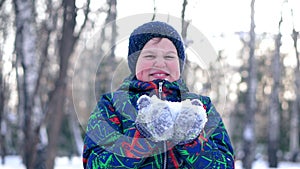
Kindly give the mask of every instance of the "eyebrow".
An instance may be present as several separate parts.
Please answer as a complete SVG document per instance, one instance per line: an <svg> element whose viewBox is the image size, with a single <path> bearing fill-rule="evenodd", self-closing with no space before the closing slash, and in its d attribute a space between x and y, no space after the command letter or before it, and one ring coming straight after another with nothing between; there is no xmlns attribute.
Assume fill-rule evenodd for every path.
<svg viewBox="0 0 300 169"><path fill-rule="evenodd" d="M146 54L153 54L157 53L152 50L146 49L148 50L145 50L141 51L141 53ZM177 52L173 51L167 51L166 54L173 54L177 55Z"/></svg>
<svg viewBox="0 0 300 169"><path fill-rule="evenodd" d="M173 51L169 51L165 53L169 54L173 54L178 55L178 53Z"/></svg>

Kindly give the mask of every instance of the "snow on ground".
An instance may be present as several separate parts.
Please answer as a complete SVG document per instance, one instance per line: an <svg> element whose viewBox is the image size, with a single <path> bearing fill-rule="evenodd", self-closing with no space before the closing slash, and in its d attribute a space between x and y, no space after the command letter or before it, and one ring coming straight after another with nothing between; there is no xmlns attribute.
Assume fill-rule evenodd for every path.
<svg viewBox="0 0 300 169"><path fill-rule="evenodd" d="M81 157L74 157L70 158L66 157L58 157L57 159L56 157L56 162L55 169L83 169L82 165L82 161ZM25 169L24 165L21 162L21 160L19 156L7 156L5 160L5 165L0 164L0 169L17 169L15 168L21 169ZM280 162L279 165L278 169L300 169L300 163L282 162ZM253 163L253 169L270 169L267 162L262 160L258 160ZM242 165L241 161L236 161L236 169L242 169Z"/></svg>
<svg viewBox="0 0 300 169"><path fill-rule="evenodd" d="M68 157L58 157L60 158L56 158L56 164L54 169L83 169L82 164L82 158L80 157L74 157L70 158ZM7 156L5 159L5 165L0 164L0 169L25 169L24 165L23 165L20 157L18 156Z"/></svg>
<svg viewBox="0 0 300 169"><path fill-rule="evenodd" d="M300 163L284 162L280 162L277 169L300 169ZM269 168L268 166L268 162L263 160L256 160L253 164L252 169L276 169L274 168ZM235 165L235 169L242 169L242 162L240 161L236 161Z"/></svg>

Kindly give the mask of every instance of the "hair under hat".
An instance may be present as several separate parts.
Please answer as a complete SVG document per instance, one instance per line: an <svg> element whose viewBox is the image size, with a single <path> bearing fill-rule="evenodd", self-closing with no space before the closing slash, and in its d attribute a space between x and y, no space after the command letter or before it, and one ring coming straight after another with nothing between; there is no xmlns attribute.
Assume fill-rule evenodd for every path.
<svg viewBox="0 0 300 169"><path fill-rule="evenodd" d="M144 24L135 29L131 34L129 38L128 63L128 65L130 70L133 75L135 74L136 64L141 51L147 42L153 38L168 38L175 46L177 50L178 55L180 64L180 71L182 72L184 67L185 61L185 51L183 42L181 37L179 34L173 27L166 23L158 21L153 21Z"/></svg>

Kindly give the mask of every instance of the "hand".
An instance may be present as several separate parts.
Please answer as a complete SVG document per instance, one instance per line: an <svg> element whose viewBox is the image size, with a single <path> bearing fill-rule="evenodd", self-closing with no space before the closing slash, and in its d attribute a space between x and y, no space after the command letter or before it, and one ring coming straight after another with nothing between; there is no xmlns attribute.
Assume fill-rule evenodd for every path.
<svg viewBox="0 0 300 169"><path fill-rule="evenodd" d="M207 121L207 116L205 108L204 108L202 103L198 100L195 99L191 101L187 100L183 102L181 110L175 120L174 127L174 133L173 142L175 143L184 144L188 143L192 141L199 136L200 133L203 129Z"/></svg>
<svg viewBox="0 0 300 169"><path fill-rule="evenodd" d="M171 139L173 135L174 129L173 130L174 123L170 109L166 102L159 99L155 96L150 97L145 95L144 95L139 98L137 102L138 108L138 115L136 119L136 125L137 129L141 132L141 134L155 142L162 141L170 140Z"/></svg>

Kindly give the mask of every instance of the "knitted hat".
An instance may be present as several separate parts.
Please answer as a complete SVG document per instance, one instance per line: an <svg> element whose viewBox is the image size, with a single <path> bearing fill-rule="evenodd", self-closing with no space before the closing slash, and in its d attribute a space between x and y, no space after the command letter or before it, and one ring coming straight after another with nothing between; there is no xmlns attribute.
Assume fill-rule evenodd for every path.
<svg viewBox="0 0 300 169"><path fill-rule="evenodd" d="M130 70L133 75L135 74L136 64L141 51L146 43L153 38L168 38L175 46L176 47L179 58L180 66L180 71L182 72L184 67L185 61L185 51L183 42L181 37L179 34L173 27L166 23L158 21L152 21L154 22L149 22L142 25L135 29L131 34L129 40L128 61L128 65Z"/></svg>

